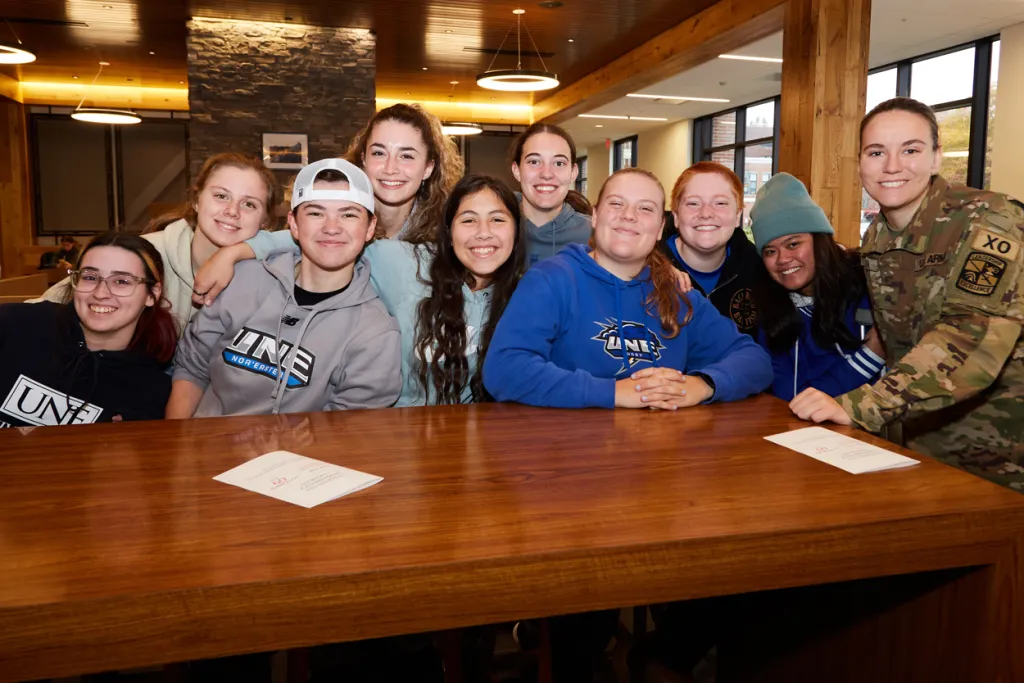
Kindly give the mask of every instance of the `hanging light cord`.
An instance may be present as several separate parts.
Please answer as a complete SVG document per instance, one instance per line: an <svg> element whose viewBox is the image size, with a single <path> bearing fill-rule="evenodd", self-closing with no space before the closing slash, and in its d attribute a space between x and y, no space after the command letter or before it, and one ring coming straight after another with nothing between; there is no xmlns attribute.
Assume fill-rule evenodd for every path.
<svg viewBox="0 0 1024 683"><path fill-rule="evenodd" d="M540 60L542 67L544 71L548 71L540 52L530 32L528 26L523 25L527 32L531 42L534 48L535 52Z"/></svg>
<svg viewBox="0 0 1024 683"><path fill-rule="evenodd" d="M94 85L98 79L105 65L101 62L97 73L90 84L90 87ZM83 95L82 99L76 108L76 111L80 109L84 103L87 96L87 91L83 91Z"/></svg>
<svg viewBox="0 0 1024 683"><path fill-rule="evenodd" d="M19 46L24 44L23 43L8 19L4 18L5 22L13 35Z"/></svg>
<svg viewBox="0 0 1024 683"><path fill-rule="evenodd" d="M521 18L522 14L516 14L517 22L516 26L517 32L517 70L522 71L521 50L521 30L525 27L531 42L544 70L547 71L547 67L542 57L529 29L526 25L521 23ZM511 31L512 27L510 26L497 51L485 71L490 71L496 59L501 53L501 51Z"/></svg>
<svg viewBox="0 0 1024 683"><path fill-rule="evenodd" d="M490 64L487 67L486 71L490 71L496 59L500 54L502 48L508 37L511 32L511 26L510 26L498 49L495 53Z"/></svg>

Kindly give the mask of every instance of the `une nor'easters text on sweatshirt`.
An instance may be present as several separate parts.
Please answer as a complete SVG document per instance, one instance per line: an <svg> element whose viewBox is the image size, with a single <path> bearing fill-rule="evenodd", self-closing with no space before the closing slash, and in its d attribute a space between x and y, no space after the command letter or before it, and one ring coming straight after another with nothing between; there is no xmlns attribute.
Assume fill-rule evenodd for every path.
<svg viewBox="0 0 1024 683"><path fill-rule="evenodd" d="M652 289L647 268L631 281L623 281L596 263L583 245L570 245L554 257L538 263L525 274L498 324L484 364L484 386L497 399L551 407L614 407L615 382L645 367L657 366L707 374L715 384L714 401L734 401L764 390L772 381L771 363L766 353L747 335L742 334L701 295L692 291L687 295L693 310L692 317L675 338L668 339L655 310L644 304Z"/></svg>

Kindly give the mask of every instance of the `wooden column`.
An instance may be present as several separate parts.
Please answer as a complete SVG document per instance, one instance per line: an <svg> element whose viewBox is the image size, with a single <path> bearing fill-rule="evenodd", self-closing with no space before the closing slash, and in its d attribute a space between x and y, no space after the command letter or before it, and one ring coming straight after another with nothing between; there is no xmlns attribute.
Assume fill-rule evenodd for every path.
<svg viewBox="0 0 1024 683"><path fill-rule="evenodd" d="M860 246L859 224L861 189L857 167L859 152L858 129L865 110L871 0L788 0L784 26L779 162L778 170L789 172L804 182L815 200L825 211L836 230L837 240L849 246Z"/></svg>
<svg viewBox="0 0 1024 683"><path fill-rule="evenodd" d="M25 106L15 101L0 97L0 256L1 276L5 278L22 275L18 247L34 244L32 221L32 197L29 179L30 169L28 150L28 130Z"/></svg>

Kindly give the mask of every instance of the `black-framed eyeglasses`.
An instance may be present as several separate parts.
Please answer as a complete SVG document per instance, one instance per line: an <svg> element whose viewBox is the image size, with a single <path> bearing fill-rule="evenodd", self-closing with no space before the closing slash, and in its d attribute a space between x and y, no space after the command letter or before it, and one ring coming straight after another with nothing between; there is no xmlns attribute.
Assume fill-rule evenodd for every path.
<svg viewBox="0 0 1024 683"><path fill-rule="evenodd" d="M95 291L101 283L106 282L108 289L113 296L122 297L131 296L140 283L152 284L150 280L125 273L115 273L108 276L102 276L96 271L89 269L69 270L73 288L77 291L83 293L89 293Z"/></svg>

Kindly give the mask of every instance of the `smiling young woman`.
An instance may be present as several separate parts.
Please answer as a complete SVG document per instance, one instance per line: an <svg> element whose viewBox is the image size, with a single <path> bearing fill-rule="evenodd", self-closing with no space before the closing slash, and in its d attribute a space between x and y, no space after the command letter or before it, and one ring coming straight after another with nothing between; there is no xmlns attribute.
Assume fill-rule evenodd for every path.
<svg viewBox="0 0 1024 683"><path fill-rule="evenodd" d="M888 372L883 382L862 386L835 398L809 388L792 400L791 407L799 417L817 422L828 420L888 434L913 449L1015 489L1024 491L1024 280L1024 207L1003 194L951 186L938 174L942 157L937 121L930 107L909 98L894 98L875 107L861 122L860 174L865 189L882 207L866 236L861 250L877 328L885 347Z"/></svg>
<svg viewBox="0 0 1024 683"><path fill-rule="evenodd" d="M671 198L672 215L677 231L668 230L659 247L675 268L688 275L693 287L706 296L722 314L734 321L741 332L754 335L757 325L757 314L753 294L759 257L743 231L737 229L741 222L743 207L743 185L732 170L715 162L701 161L684 170L675 182Z"/></svg>
<svg viewBox="0 0 1024 683"><path fill-rule="evenodd" d="M161 257L151 243L133 234L110 232L94 237L82 252L62 295L63 303L11 304L0 306L0 351L17 361L0 366L0 395L8 398L0 409L0 427L61 425L162 418L171 386L166 368L175 351L176 329L162 294L164 273Z"/></svg>

